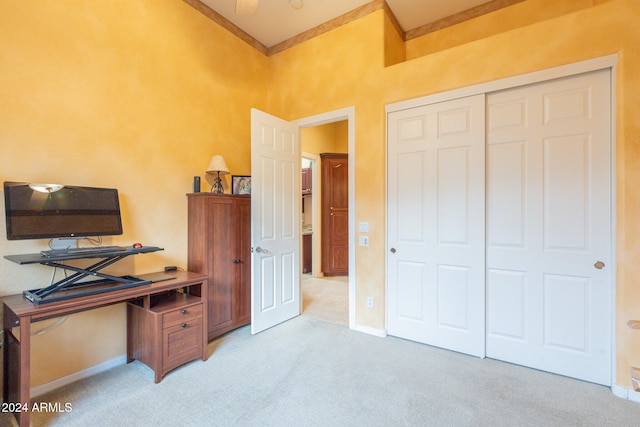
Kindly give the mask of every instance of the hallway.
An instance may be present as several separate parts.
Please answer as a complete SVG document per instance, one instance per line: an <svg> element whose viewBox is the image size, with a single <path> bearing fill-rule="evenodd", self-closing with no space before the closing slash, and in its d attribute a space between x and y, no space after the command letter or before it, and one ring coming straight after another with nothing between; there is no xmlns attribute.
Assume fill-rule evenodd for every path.
<svg viewBox="0 0 640 427"><path fill-rule="evenodd" d="M348 320L349 316L348 309L348 276L339 276L319 278L312 277L311 274L303 274L302 281L303 315L324 321L348 327Z"/></svg>

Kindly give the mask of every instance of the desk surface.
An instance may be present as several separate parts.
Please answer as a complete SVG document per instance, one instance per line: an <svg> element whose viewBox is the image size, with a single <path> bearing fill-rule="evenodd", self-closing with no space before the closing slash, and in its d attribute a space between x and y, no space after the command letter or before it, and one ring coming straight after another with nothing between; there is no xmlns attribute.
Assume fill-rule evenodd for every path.
<svg viewBox="0 0 640 427"><path fill-rule="evenodd" d="M34 321L40 320L65 314L69 314L113 304L118 303L148 295L164 292L176 288L177 283L181 286L188 286L202 281L208 277L205 275L191 272L173 271L170 274L176 278L130 288L81 297L39 305L34 304L25 298L22 294L12 295L2 298L2 302L18 317L28 316ZM144 278L144 274L136 277Z"/></svg>
<svg viewBox="0 0 640 427"><path fill-rule="evenodd" d="M128 247L121 247L121 249L107 252L95 253L84 253L80 252L55 255L50 257L44 256L40 253L30 254L6 255L4 258L18 264L34 264L39 263L41 264L51 262L70 260L94 258L102 258L126 255L133 255L141 253L148 253L163 250L163 248L151 246L146 246L138 248Z"/></svg>

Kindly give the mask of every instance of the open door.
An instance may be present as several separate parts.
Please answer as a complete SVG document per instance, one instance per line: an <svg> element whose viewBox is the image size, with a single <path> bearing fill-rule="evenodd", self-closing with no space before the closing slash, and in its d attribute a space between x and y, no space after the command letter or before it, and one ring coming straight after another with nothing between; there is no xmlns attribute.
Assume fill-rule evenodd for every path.
<svg viewBox="0 0 640 427"><path fill-rule="evenodd" d="M252 227L251 235L252 261L251 289L252 295L252 334L257 333L299 315L301 308L300 285L300 214L301 174L299 136L298 127L288 122L255 109L251 109L251 149L252 191L251 203Z"/></svg>

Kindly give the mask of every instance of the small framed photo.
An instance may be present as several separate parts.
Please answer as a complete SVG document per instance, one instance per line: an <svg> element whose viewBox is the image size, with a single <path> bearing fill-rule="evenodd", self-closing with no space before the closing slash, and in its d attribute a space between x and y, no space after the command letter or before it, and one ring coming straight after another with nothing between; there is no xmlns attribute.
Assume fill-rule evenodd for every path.
<svg viewBox="0 0 640 427"><path fill-rule="evenodd" d="M247 195L251 194L251 176L244 176L232 175L232 194Z"/></svg>

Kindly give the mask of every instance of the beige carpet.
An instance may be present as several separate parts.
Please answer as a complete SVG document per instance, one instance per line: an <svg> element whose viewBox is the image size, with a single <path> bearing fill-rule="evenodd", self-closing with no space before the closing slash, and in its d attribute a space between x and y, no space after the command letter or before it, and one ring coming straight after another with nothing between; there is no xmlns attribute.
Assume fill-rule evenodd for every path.
<svg viewBox="0 0 640 427"><path fill-rule="evenodd" d="M638 426L640 418L640 404L615 397L608 388L489 359L480 359L392 337L378 338L306 316L300 316L256 335L251 335L249 327L243 327L209 343L210 358L207 362L195 361L167 374L160 384L154 384L152 370L137 361L69 385L34 400L73 407L70 413L33 413L33 426L90 427L135 426L149 427L202 426L318 427L459 426ZM0 426L10 425L8 415L0 412Z"/></svg>
<svg viewBox="0 0 640 427"><path fill-rule="evenodd" d="M329 322L348 327L348 276L343 276L315 278L309 274L305 274L302 279L303 315L315 318L324 321Z"/></svg>
<svg viewBox="0 0 640 427"><path fill-rule="evenodd" d="M640 426L640 405L614 396L609 388L489 359L481 359L392 337L380 338L354 331L346 327L348 292L346 278L305 281L304 290L305 314L253 336L249 327L242 327L208 344L210 359L206 362L194 361L167 374L161 383L154 384L152 370L136 361L61 388L33 400L63 407L71 405L71 412L32 413L34 427L191 426L327 427L448 426ZM12 425L7 413L0 413L0 426Z"/></svg>
<svg viewBox="0 0 640 427"><path fill-rule="evenodd" d="M161 383L154 384L152 370L138 362L123 365L39 397L36 401L72 405L71 413L33 413L34 427L193 426L325 427L455 426L638 426L640 418L640 404L615 397L608 388L489 359L480 359L392 337L380 338L353 331L345 327L304 316L298 317L256 335L251 335L249 327L240 328L209 344L210 359L206 362L194 361L167 374ZM0 426L8 425L8 415L0 413Z"/></svg>

